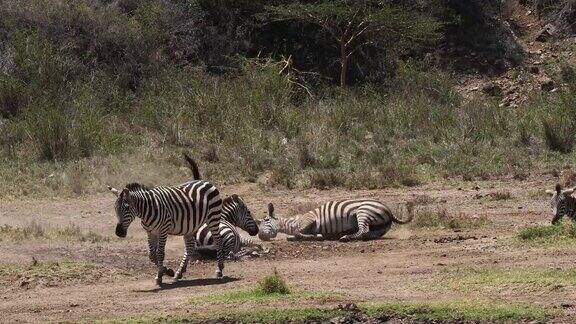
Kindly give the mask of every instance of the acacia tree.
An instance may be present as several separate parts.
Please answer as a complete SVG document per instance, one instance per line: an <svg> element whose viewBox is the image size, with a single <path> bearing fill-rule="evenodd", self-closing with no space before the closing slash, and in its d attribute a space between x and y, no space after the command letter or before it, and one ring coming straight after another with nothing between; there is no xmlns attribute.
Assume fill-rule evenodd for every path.
<svg viewBox="0 0 576 324"><path fill-rule="evenodd" d="M280 20L293 19L316 24L329 33L339 45L340 67L340 86L344 88L347 84L348 69L351 56L362 47L370 45L382 47L406 48L436 40L440 37L440 23L431 17L422 14L412 8L408 8L390 4L386 1L364 0L326 0L316 3L294 3L283 5L266 7L268 13L267 20Z"/></svg>

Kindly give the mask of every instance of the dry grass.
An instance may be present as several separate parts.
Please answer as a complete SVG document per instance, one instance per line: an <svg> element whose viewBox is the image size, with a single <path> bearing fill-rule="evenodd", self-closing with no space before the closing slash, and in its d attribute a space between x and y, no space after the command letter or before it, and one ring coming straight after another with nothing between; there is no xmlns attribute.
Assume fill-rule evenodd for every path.
<svg viewBox="0 0 576 324"><path fill-rule="evenodd" d="M97 243L98 242L105 242L109 241L109 237L104 236L94 232L93 231L83 232L78 225L73 224L63 227L56 228L42 225L36 222L31 222L26 225L20 226L16 226L4 225L0 227L0 241L5 242L18 242L34 240L52 240L73 241Z"/></svg>
<svg viewBox="0 0 576 324"><path fill-rule="evenodd" d="M415 216L411 226L418 228L436 228L459 229L472 229L482 227L490 223L490 220L485 216L469 216L463 213L452 213L443 208L423 208L415 211Z"/></svg>

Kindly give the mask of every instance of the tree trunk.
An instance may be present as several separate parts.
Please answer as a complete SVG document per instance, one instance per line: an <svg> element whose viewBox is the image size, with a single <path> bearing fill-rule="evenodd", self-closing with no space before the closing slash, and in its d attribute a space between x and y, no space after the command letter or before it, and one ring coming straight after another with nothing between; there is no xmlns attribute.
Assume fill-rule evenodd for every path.
<svg viewBox="0 0 576 324"><path fill-rule="evenodd" d="M346 45L345 44L344 40L341 44L341 54L340 52L341 57L340 59L341 63L340 80L340 84L341 88L346 88L347 84L348 65L349 57L348 49Z"/></svg>

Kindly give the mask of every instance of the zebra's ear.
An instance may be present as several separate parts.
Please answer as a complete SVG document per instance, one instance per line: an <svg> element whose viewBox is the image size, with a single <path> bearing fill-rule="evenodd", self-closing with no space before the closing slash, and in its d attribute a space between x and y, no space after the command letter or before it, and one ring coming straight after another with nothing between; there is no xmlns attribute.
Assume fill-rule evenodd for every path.
<svg viewBox="0 0 576 324"><path fill-rule="evenodd" d="M233 194L231 197L234 202L241 203L243 202L241 198L236 194Z"/></svg>
<svg viewBox="0 0 576 324"><path fill-rule="evenodd" d="M275 218L274 213L274 207L273 203L269 203L268 206L268 215L273 218Z"/></svg>
<svg viewBox="0 0 576 324"><path fill-rule="evenodd" d="M121 195L128 204L131 205L133 202L132 196L130 195L130 191L126 188L124 188Z"/></svg>
<svg viewBox="0 0 576 324"><path fill-rule="evenodd" d="M119 196L120 193L119 190L110 186L107 186L107 187L111 192L117 196Z"/></svg>

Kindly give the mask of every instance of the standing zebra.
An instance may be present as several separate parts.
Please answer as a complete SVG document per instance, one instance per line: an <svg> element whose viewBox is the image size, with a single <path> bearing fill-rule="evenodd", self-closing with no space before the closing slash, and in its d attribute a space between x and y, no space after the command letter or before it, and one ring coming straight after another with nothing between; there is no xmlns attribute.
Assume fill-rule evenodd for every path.
<svg viewBox="0 0 576 324"><path fill-rule="evenodd" d="M115 208L118 222L116 228L116 236L125 237L129 226L136 217L141 218L141 224L148 234L149 254L150 260L157 265L156 284L160 285L164 274L170 275L171 271L164 266L165 246L168 235L184 236L185 248L184 256L177 271L174 275L175 280L181 279L184 272L186 272L189 260L196 247L195 233L202 225L206 223L218 248L216 277L221 277L224 266L224 256L219 231L222 202L218 189L209 182L201 180L195 180L176 186L164 186L151 188L135 183L127 185L122 191L108 187L117 197Z"/></svg>
<svg viewBox="0 0 576 324"><path fill-rule="evenodd" d="M406 220L397 219L392 213L388 207L378 201L366 199L356 199L352 200L331 201L303 215L289 218L277 218L274 214L274 207L271 202L268 207L268 216L265 217L260 226L259 238L266 241L276 236L278 232L284 233L292 236L296 239L315 238L319 234L325 239L338 239L343 242L362 239L367 240L381 238L391 227L392 223L405 224L411 221L413 216L413 207L411 202L407 204L409 216Z"/></svg>
<svg viewBox="0 0 576 324"><path fill-rule="evenodd" d="M565 215L572 219L572 220L576 220L576 198L571 196L574 192L576 188L569 189L563 190L560 184L556 184L555 190L546 190L547 193L552 196L551 201L551 206L553 215L552 224L557 224L561 219Z"/></svg>
<svg viewBox="0 0 576 324"><path fill-rule="evenodd" d="M251 215L250 211L242 199L235 194L223 200L220 227L219 226L221 241L223 245L223 249L226 256L231 255L234 257L240 250L241 246L246 245L255 245L252 241L246 238L241 237L235 227L237 226L249 233L249 235L254 236L258 233L258 227ZM196 234L196 239L199 245L198 250L212 250L215 248L212 234L207 225L205 223Z"/></svg>

